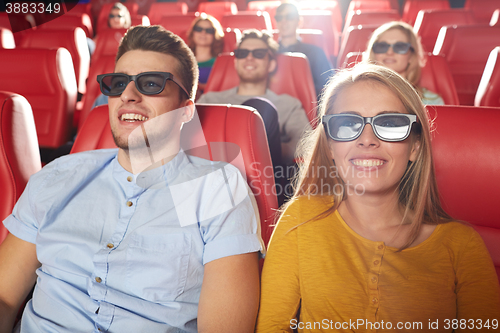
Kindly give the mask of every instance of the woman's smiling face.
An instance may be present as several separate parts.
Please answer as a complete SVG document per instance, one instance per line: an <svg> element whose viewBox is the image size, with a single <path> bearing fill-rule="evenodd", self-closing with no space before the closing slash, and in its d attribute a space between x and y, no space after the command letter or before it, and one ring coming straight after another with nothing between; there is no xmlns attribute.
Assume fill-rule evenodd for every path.
<svg viewBox="0 0 500 333"><path fill-rule="evenodd" d="M412 135L403 141L397 142L390 142L382 141L375 136L371 125L367 123L359 137L354 140L346 142L340 142L329 139L330 151L338 169L339 175L348 187L354 187L356 192L371 193L392 191L396 189L406 170L409 161L414 161L417 155L419 143ZM390 89L380 83L373 81L359 81L341 91L333 104L333 109L328 114L337 114L346 113L359 115L365 117L372 117L385 113L408 113L401 101Z"/></svg>

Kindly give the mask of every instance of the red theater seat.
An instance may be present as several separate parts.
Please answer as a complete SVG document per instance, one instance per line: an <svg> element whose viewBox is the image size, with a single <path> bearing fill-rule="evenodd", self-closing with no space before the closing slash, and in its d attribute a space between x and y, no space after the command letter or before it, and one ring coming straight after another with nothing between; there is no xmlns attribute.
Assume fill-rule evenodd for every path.
<svg viewBox="0 0 500 333"><path fill-rule="evenodd" d="M96 79L97 75L109 73L113 73L115 64L115 55L105 55L107 56L102 56L97 60L92 62L90 69L89 76L87 84L87 93L84 98L83 102L83 106L80 114L75 114L74 125L80 129L82 127L83 123L88 116L94 104L96 98L101 94L100 90L99 85Z"/></svg>
<svg viewBox="0 0 500 333"><path fill-rule="evenodd" d="M38 136L39 146L47 148L56 148L65 143L69 138L74 110L76 104L77 92L76 81L70 53L65 48L53 49L18 49L2 50L0 54L0 78L0 90L7 91L13 91L25 97L32 107Z"/></svg>
<svg viewBox="0 0 500 333"><path fill-rule="evenodd" d="M488 56L492 49L500 44L500 28L496 27L471 25L469 26L450 26L441 28L440 32L437 39L433 54L438 55L444 55L447 61L454 80L459 99L461 105L473 105L475 96Z"/></svg>
<svg viewBox="0 0 500 333"><path fill-rule="evenodd" d="M173 15L171 14L186 15L188 12L188 5L183 2L153 2L149 10L148 16L152 25L160 24L161 17L164 15Z"/></svg>
<svg viewBox="0 0 500 333"><path fill-rule="evenodd" d="M442 9L444 10L436 9L429 10L421 10L418 14L414 26L414 31L420 36L422 45L423 45L425 51L432 52L441 27L452 25L468 25L475 24L475 21L471 11L462 9Z"/></svg>
<svg viewBox="0 0 500 333"><path fill-rule="evenodd" d="M367 25L381 25L388 22L401 20L401 16L397 10L381 10L366 9L362 10L351 11L347 14L343 31L345 33L350 26Z"/></svg>
<svg viewBox="0 0 500 333"><path fill-rule="evenodd" d="M241 38L241 32L239 29L235 29L227 28L224 33L224 44L223 53L226 53L233 52L236 48Z"/></svg>
<svg viewBox="0 0 500 333"><path fill-rule="evenodd" d="M434 106L428 108L432 117L437 114L432 146L437 182L443 207L453 218L471 223L481 235L487 246L494 262L498 276L500 277L500 221L498 217L498 198L500 198L500 168L500 147L498 143L498 125L500 121L500 108L494 108L463 106Z"/></svg>
<svg viewBox="0 0 500 333"><path fill-rule="evenodd" d="M262 230L262 236L266 244L270 238L277 208L277 199L274 190L274 174L264 171L272 167L264 126L262 119L254 109L242 106L216 105L197 105L197 113L204 133L199 132L197 117L184 126L181 140L183 148L190 154L212 160L221 160L231 163L240 169L254 193L259 210ZM108 106L99 106L92 111L80 131L73 146L72 153L96 149L116 147L113 141L109 125ZM239 149L234 150L235 146L226 143L235 143ZM235 159L239 152L239 158Z"/></svg>
<svg viewBox="0 0 500 333"><path fill-rule="evenodd" d="M493 13L489 24L491 26L500 27L500 9L496 9Z"/></svg>
<svg viewBox="0 0 500 333"><path fill-rule="evenodd" d="M482 23L487 24L489 23L493 13L497 8L500 8L500 2L497 0L466 0L463 8L471 10L473 14L475 19L478 23Z"/></svg>
<svg viewBox="0 0 500 333"><path fill-rule="evenodd" d="M277 94L288 94L300 100L312 125L316 116L316 95L312 76L307 58L302 53L287 53L278 55L277 62L278 63L276 72L271 78L269 84L269 89ZM221 54L216 60L204 91L206 92L215 91L221 91L233 88L239 84L239 78L234 66L234 58L233 54Z"/></svg>
<svg viewBox="0 0 500 333"><path fill-rule="evenodd" d="M364 52L366 49L370 38L375 29L378 28L378 25L360 25L358 26L352 26L347 29L343 38L339 53L337 59L337 67L343 68L346 59L346 55L351 52Z"/></svg>
<svg viewBox="0 0 500 333"><path fill-rule="evenodd" d="M220 24L225 28L238 29L241 31L254 28L252 29L265 30L272 31L272 27L271 20L269 14L265 11L260 11L256 12L239 12L235 14L224 15Z"/></svg>
<svg viewBox="0 0 500 333"><path fill-rule="evenodd" d="M273 29L276 29L277 27L274 17L275 17L277 6L278 8L281 3L281 1L277 1L272 0L268 1L249 1L247 5L247 10L250 11L265 11L269 13L271 20L271 22Z"/></svg>
<svg viewBox="0 0 500 333"><path fill-rule="evenodd" d="M92 64L98 60L102 56L109 56L111 55L116 56L118 48L120 42L127 30L128 29L106 29L98 34L95 40L96 44L96 48L94 53L92 57Z"/></svg>
<svg viewBox="0 0 500 333"><path fill-rule="evenodd" d="M162 16L160 20L159 25L163 26L166 29L181 37L185 41L187 41L187 32L191 25L194 19L199 16L199 13L189 13L185 15L166 15Z"/></svg>
<svg viewBox="0 0 500 333"><path fill-rule="evenodd" d="M131 18L132 26L142 25L143 26L150 26L150 21L147 15L131 15Z"/></svg>
<svg viewBox="0 0 500 333"><path fill-rule="evenodd" d="M74 28L79 27L83 29L87 37L93 38L94 34L93 26L91 19L88 14L84 13L79 14L77 13L73 14L71 10L71 12L61 15L54 19L43 24L38 28L45 29L56 29ZM47 15L47 20L51 17Z"/></svg>
<svg viewBox="0 0 500 333"><path fill-rule="evenodd" d="M337 63L333 60L335 60L338 54L339 50L340 36L341 32L337 27L337 23L335 23L335 16L333 12L326 10L304 10L300 12L303 22L302 28L309 29L317 29L323 31L324 36L327 43L327 47L328 51L327 55L330 56L331 63Z"/></svg>
<svg viewBox="0 0 500 333"><path fill-rule="evenodd" d="M317 0L315 1L303 1L298 3L299 8L301 11L314 10L326 10L332 12L332 19L337 31L341 32L343 19L340 6L338 1L332 0Z"/></svg>
<svg viewBox="0 0 500 333"><path fill-rule="evenodd" d="M0 221L2 221L9 215L27 183L30 176L41 169L41 165L35 126L31 107L26 99L18 94L2 91L0 93L0 182L1 186L0 197L2 203L0 206ZM8 232L0 222L0 243L4 240Z"/></svg>
<svg viewBox="0 0 500 333"><path fill-rule="evenodd" d="M297 33L303 42L306 43L318 46L318 47L322 48L326 55L327 54L328 54L327 44L325 40L325 38L322 31L318 29L297 29Z"/></svg>
<svg viewBox="0 0 500 333"><path fill-rule="evenodd" d="M475 106L485 106L500 107L500 47L496 47L496 48L492 50L490 54L481 79L475 98Z"/></svg>
<svg viewBox="0 0 500 333"><path fill-rule="evenodd" d="M372 0L368 1L362 0L351 0L347 12L348 13L352 11L363 9L361 10L368 9L382 10L384 11L394 9L398 9L398 7L397 6L393 6L392 2L389 0Z"/></svg>
<svg viewBox="0 0 500 333"><path fill-rule="evenodd" d="M410 24L410 25L414 25L415 20L420 10L435 9L450 9L450 5L448 0L406 0L405 4L403 9L402 20Z"/></svg>
<svg viewBox="0 0 500 333"><path fill-rule="evenodd" d="M78 27L74 28L67 28L62 30L42 29L33 30L26 33L19 47L27 49L32 48L55 48L64 47L70 52L72 59L77 82L78 92L83 95L86 91L86 80L89 74L90 58L89 50L87 44L85 32L81 28Z"/></svg>
<svg viewBox="0 0 500 333"><path fill-rule="evenodd" d="M219 2L203 2L199 3L198 10L199 12L203 12L213 16L220 22L221 22L224 15L238 14L238 8L236 3L227 1L221 1Z"/></svg>
<svg viewBox="0 0 500 333"><path fill-rule="evenodd" d="M428 53L425 66L422 69L420 85L431 91L438 93L447 105L459 105L459 100L455 85L446 59L442 56L436 56Z"/></svg>
<svg viewBox="0 0 500 333"><path fill-rule="evenodd" d="M14 49L16 46L13 33L10 29L0 27L0 49Z"/></svg>
<svg viewBox="0 0 500 333"><path fill-rule="evenodd" d="M8 14L4 12L0 12L0 27L8 29L12 31L13 33L16 45L19 45L24 35L27 30L31 30L34 26L22 15Z"/></svg>

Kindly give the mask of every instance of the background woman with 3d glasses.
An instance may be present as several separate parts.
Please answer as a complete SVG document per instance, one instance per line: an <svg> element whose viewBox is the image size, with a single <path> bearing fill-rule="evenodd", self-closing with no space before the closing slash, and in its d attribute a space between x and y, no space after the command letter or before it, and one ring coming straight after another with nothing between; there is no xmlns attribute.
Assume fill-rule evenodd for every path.
<svg viewBox="0 0 500 333"><path fill-rule="evenodd" d="M421 69L425 64L425 58L422 46L417 36L413 31L413 27L406 23L398 21L387 23L381 26L374 31L369 41L367 50L363 53L363 61L373 63L387 67L395 71L410 82L420 95L424 104L433 105L445 105L441 96L420 86Z"/></svg>
<svg viewBox="0 0 500 333"><path fill-rule="evenodd" d="M383 66L360 64L351 69L338 73L325 88L319 108L320 124L304 139L301 152L303 160L296 182L296 193L286 205L271 239L262 274L261 301L256 332L291 332L294 328L301 332L335 331L348 332L423 330L437 332L447 332L464 327L472 331L485 324L498 328L500 311L500 291L493 263L479 234L466 224L454 221L441 207L432 163L430 126L425 109L417 93L405 79Z"/></svg>
<svg viewBox="0 0 500 333"><path fill-rule="evenodd" d="M202 93L216 58L223 50L224 42L223 38L224 34L222 27L218 20L214 17L205 13L201 13L192 23L190 28L187 33L188 39L188 45L195 55L199 69L199 81L198 92Z"/></svg>
<svg viewBox="0 0 500 333"><path fill-rule="evenodd" d="M126 6L119 2L116 2L111 9L109 14L108 21L108 26L113 29L119 29L123 28L128 29L131 25L131 16L129 11Z"/></svg>

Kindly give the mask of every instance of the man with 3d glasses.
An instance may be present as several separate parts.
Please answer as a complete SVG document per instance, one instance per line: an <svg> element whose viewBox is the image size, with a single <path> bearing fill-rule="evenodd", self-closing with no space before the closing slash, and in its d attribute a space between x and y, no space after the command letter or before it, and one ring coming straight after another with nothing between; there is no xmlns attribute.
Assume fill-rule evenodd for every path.
<svg viewBox="0 0 500 333"><path fill-rule="evenodd" d="M11 332L15 317L23 301L36 282L32 298L25 307L20 325L20 332L253 332L259 300L258 252L263 250L258 218L245 181L236 169L230 165L189 156L181 148L181 125L191 120L195 111L192 101L199 76L194 56L182 39L158 26L144 27L130 28L120 44L114 74L98 75L102 93L109 96L109 116L113 136L118 149L101 150L75 154L57 159L32 177L10 216L3 222L10 233L0 247L0 332Z"/></svg>
<svg viewBox="0 0 500 333"><path fill-rule="evenodd" d="M282 160L285 165L291 165L294 158L297 143L304 131L311 128L305 112L299 100L287 94L278 95L267 88L269 77L275 70L277 65L276 60L277 44L269 34L252 29L244 31L240 43L234 53L235 57L235 65L240 81L238 86L228 90L219 92L210 92L203 94L197 102L202 103L221 103L242 104L252 97L261 97L270 101L276 108L278 117L281 146Z"/></svg>

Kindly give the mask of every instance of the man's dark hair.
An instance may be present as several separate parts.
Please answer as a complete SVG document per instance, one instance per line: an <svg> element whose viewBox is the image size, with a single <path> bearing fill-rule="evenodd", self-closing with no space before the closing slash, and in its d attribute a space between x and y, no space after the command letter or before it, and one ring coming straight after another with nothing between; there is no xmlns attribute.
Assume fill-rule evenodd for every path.
<svg viewBox="0 0 500 333"><path fill-rule="evenodd" d="M169 55L175 58L179 61L180 65L177 72L181 75L180 80L189 94L188 98L193 100L196 93L199 73L196 59L192 51L180 37L158 25L152 26L134 26L129 29L121 41L116 58L116 63L126 52L134 50L153 51ZM180 99L183 100L184 92L180 88Z"/></svg>
<svg viewBox="0 0 500 333"><path fill-rule="evenodd" d="M250 39L258 39L263 41L267 45L270 52L270 56L272 59L276 59L277 51L278 53L279 44L273 39L272 35L267 32L258 30L256 29L251 29L243 31L241 39L239 45L238 43L238 48L245 40Z"/></svg>

